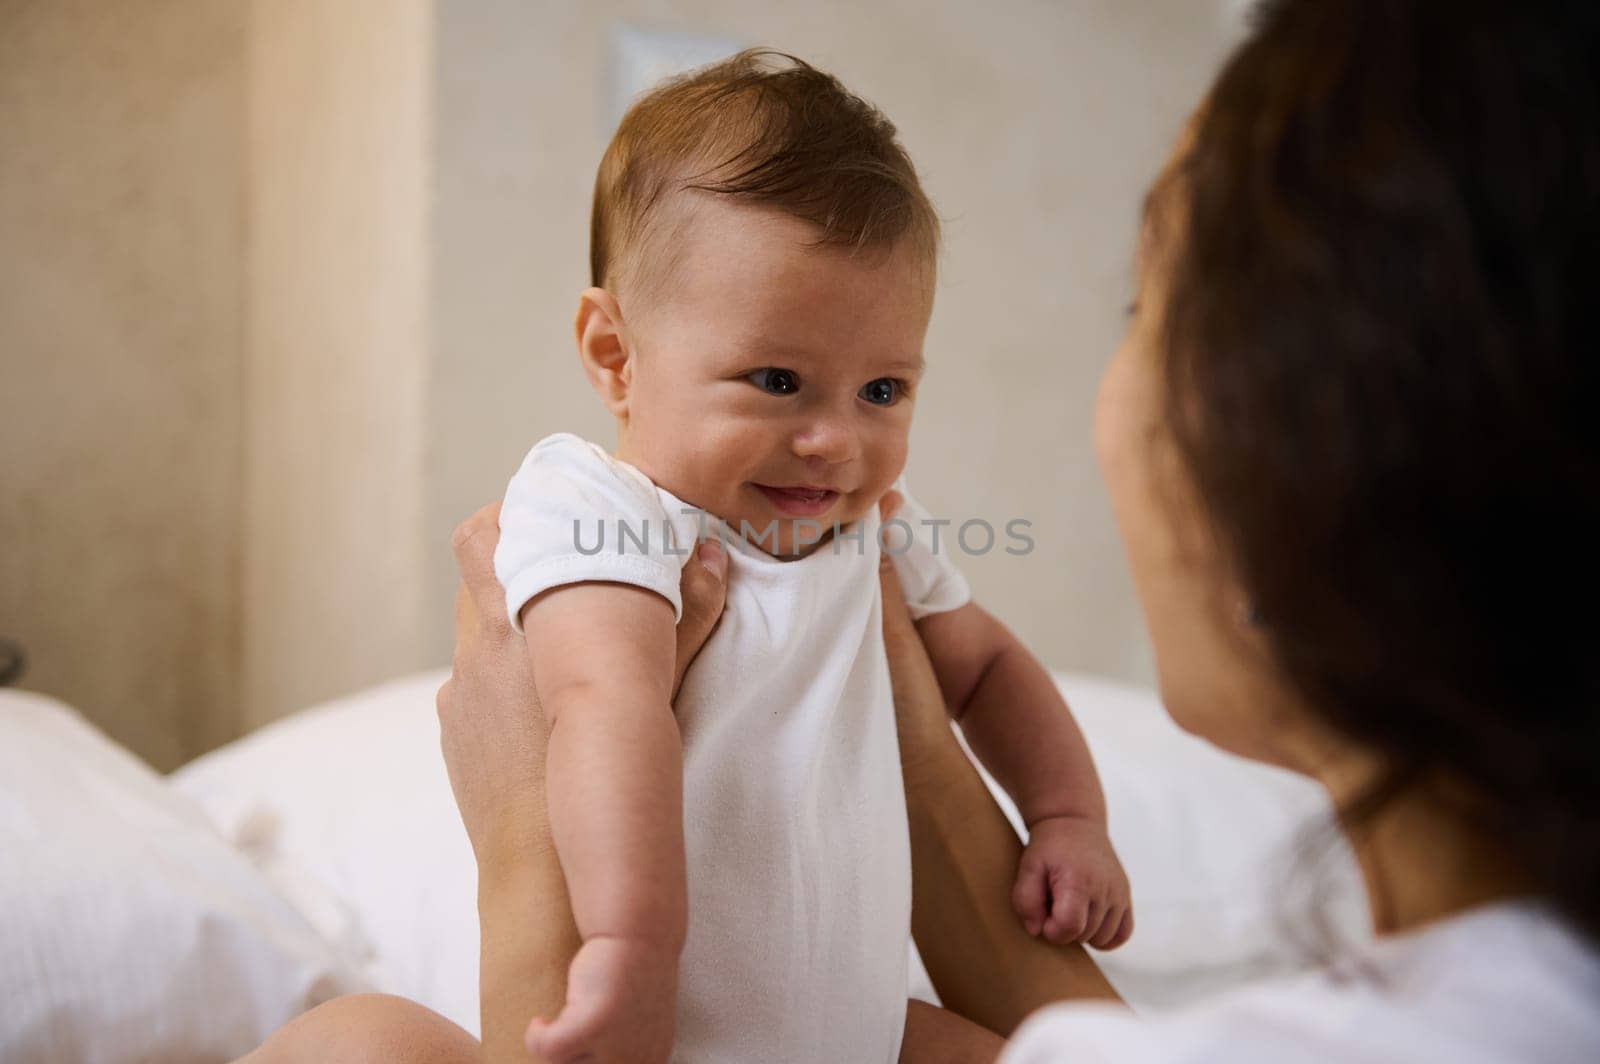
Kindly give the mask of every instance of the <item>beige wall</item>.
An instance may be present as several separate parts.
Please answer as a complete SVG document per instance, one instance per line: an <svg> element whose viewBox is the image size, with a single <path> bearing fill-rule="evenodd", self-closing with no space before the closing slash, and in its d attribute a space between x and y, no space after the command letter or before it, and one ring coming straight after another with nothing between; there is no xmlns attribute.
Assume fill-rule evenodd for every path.
<svg viewBox="0 0 1600 1064"><path fill-rule="evenodd" d="M241 470L241 198L245 23L241 5L178 3L109 4L75 0L0 3L0 635L22 641L32 658L26 685L65 697L158 766L172 766L236 732L240 619L237 489Z"/></svg>
<svg viewBox="0 0 1600 1064"><path fill-rule="evenodd" d="M427 225L431 4L424 0L258 0L252 9L246 232L248 361L243 548L242 722L251 727L305 705L420 667L422 462L421 401L428 352Z"/></svg>
<svg viewBox="0 0 1600 1064"><path fill-rule="evenodd" d="M428 397L426 647L437 661L449 652L449 530L462 515L499 493L527 446L549 431L572 430L609 444L615 430L580 375L570 333L576 295L586 282L587 218L593 171L610 133L606 115L608 29L618 20L671 30L716 33L788 50L827 68L884 109L898 126L948 227L944 269L927 350L931 370L918 402L909 482L922 501L941 517L1031 518L1039 549L1024 559L995 552L965 563L977 594L1051 664L1142 680L1150 675L1145 640L1090 449L1089 412L1100 368L1116 343L1130 291L1131 246L1141 193L1218 59L1227 28L1217 6L1192 0L1044 0L985 5L913 0L865 5L838 0L804 4L693 0L669 4L605 0L579 5L530 5L511 0L479 0L437 7L435 361Z"/></svg>
<svg viewBox="0 0 1600 1064"><path fill-rule="evenodd" d="M427 185L431 4L423 0L90 3L16 0L0 5L0 419L0 635L22 641L32 660L24 685L61 696L158 767L169 768L255 725L311 702L421 666L421 397L427 351Z"/></svg>
<svg viewBox="0 0 1600 1064"><path fill-rule="evenodd" d="M497 494L533 439L563 429L610 442L613 430L577 371L569 328L576 294L584 284L589 183L608 134L608 33L615 23L712 33L790 50L835 71L896 121L947 224L947 249L909 467L917 495L941 516L1032 519L1039 549L1025 560L998 553L966 563L978 594L1052 664L1141 679L1150 673L1141 627L1089 450L1089 414L1095 381L1121 325L1138 197L1213 66L1228 31L1216 5L1193 0L886 3L619 2L543 6L514 0L139 0L0 0L0 478L0 635L22 639L34 656L27 685L63 696L161 768L294 708L448 658L453 572L447 537L456 520Z"/></svg>

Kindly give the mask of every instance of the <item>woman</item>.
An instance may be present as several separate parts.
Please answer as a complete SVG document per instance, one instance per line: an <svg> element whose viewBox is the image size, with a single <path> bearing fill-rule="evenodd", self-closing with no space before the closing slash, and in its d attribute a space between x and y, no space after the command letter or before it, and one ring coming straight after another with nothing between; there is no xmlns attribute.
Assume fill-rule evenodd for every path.
<svg viewBox="0 0 1600 1064"><path fill-rule="evenodd" d="M1173 1016L1140 1019L1112 1004L1060 1001L1112 996L1085 954L1028 938L1009 909L1008 888L1019 845L950 734L941 697L891 577L883 588L912 832L915 937L947 1011L914 1007L902 1060L1002 1061L1600 1060L1600 686L1593 605L1600 596L1600 432L1588 408L1596 391L1595 263L1600 249L1600 17L1590 4L1293 0L1268 6L1201 106L1146 203L1136 308L1098 396L1095 442L1156 652L1163 702L1180 725L1230 751L1313 775L1329 789L1366 880L1378 942L1302 977L1245 989ZM530 691L519 648L492 619L499 599L487 566L495 521L481 513L459 536L464 580L456 675L439 696L447 761L480 866L485 1056L516 1060L527 1018L554 1015L572 942L538 797L542 733L516 712ZM408 1002L366 997L315 1009L263 1046L262 1055L369 1050L384 1030L425 1059L467 1058L476 1048L464 1033ZM685 570L702 613L680 644L685 661L721 602L697 565Z"/></svg>

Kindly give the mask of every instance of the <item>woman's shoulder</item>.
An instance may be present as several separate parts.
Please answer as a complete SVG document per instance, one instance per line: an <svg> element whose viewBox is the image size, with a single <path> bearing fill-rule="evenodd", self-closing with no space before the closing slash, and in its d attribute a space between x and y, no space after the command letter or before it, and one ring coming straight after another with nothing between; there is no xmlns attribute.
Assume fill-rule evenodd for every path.
<svg viewBox="0 0 1600 1064"><path fill-rule="evenodd" d="M1106 1006L1058 1005L1039 1011L1021 1027L1002 1059L1005 1064L1038 1064L1058 1060L1140 1062L1392 1061L1551 1062L1600 1058L1600 950L1537 904L1514 902L1483 907L1356 951L1327 967L1298 977L1253 985L1172 1013L1142 1017Z"/></svg>

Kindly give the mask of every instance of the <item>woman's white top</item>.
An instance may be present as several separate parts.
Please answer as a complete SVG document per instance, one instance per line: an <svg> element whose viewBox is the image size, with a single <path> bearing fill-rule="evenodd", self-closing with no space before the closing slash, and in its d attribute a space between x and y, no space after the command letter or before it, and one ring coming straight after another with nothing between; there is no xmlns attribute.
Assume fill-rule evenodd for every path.
<svg viewBox="0 0 1600 1064"><path fill-rule="evenodd" d="M681 963L674 1061L713 1064L895 1064L907 1005L910 874L908 830L890 682L881 629L879 520L875 510L840 537L798 560L781 561L728 532L728 597L719 624L684 679L675 707L683 742L689 928ZM502 536L494 559L514 625L523 604L545 589L579 581L619 581L655 590L681 614L680 574L699 533L699 513L593 443L562 433L536 444L509 485L500 518ZM900 528L887 539L914 616L954 609L971 598L960 572L920 535L907 547ZM920 534L922 513L910 499L896 516ZM712 515L704 515L709 537L726 527Z"/></svg>
<svg viewBox="0 0 1600 1064"><path fill-rule="evenodd" d="M1108 1005L1062 1004L1039 1010L1018 1029L999 1064L1210 1064L1314 1064L1444 1062L1451 1064L1569 1064L1600 1061L1600 951L1534 902L1512 902L1481 907L1403 935L1382 938L1318 972L1236 990L1177 1012L1144 1018Z"/></svg>

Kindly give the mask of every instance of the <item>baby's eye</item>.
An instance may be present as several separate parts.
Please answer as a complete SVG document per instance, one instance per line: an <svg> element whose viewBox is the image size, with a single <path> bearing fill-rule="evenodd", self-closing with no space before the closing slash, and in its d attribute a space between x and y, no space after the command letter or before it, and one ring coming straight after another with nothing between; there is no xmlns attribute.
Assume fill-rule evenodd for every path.
<svg viewBox="0 0 1600 1064"><path fill-rule="evenodd" d="M869 382L858 394L869 402L878 405L892 405L901 393L902 389L901 382L893 378L880 378Z"/></svg>
<svg viewBox="0 0 1600 1064"><path fill-rule="evenodd" d="M789 395L797 391L799 386L798 379L792 371L778 368L763 368L748 374L747 379L763 390L776 395Z"/></svg>

